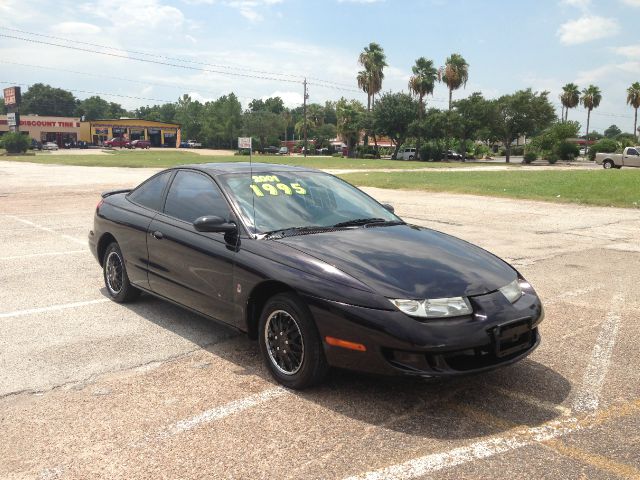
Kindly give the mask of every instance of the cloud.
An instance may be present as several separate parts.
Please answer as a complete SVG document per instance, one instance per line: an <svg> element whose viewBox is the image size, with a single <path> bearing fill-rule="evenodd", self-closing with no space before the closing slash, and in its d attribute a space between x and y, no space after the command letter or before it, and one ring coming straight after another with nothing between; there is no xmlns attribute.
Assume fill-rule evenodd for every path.
<svg viewBox="0 0 640 480"><path fill-rule="evenodd" d="M90 23L69 21L67 22L63 22L53 25L51 28L52 31L59 34L72 35L89 35L101 33L102 29L98 26Z"/></svg>
<svg viewBox="0 0 640 480"><path fill-rule="evenodd" d="M292 108L299 107L303 102L303 96L301 92L289 91L275 91L270 94L261 96L261 99L264 100L271 97L280 97L283 101L284 105L288 108Z"/></svg>
<svg viewBox="0 0 640 480"><path fill-rule="evenodd" d="M338 0L338 3L357 3L364 4L381 3L385 1L386 0Z"/></svg>
<svg viewBox="0 0 640 480"><path fill-rule="evenodd" d="M620 27L615 19L607 18L594 15L585 15L578 19L566 22L558 29L557 34L560 38L561 43L565 45L576 45L585 43L596 40L613 36L619 33Z"/></svg>
<svg viewBox="0 0 640 480"><path fill-rule="evenodd" d="M619 47L613 49L616 54L630 58L640 58L640 44L634 44L636 45L631 45Z"/></svg>
<svg viewBox="0 0 640 480"><path fill-rule="evenodd" d="M253 23L261 21L264 19L263 15L257 10L259 9L282 3L283 0L238 0L226 2L227 6L237 9L241 15Z"/></svg>
<svg viewBox="0 0 640 480"><path fill-rule="evenodd" d="M568 6L580 8L580 9L585 10L589 8L591 4L591 0L562 0L561 3Z"/></svg>
<svg viewBox="0 0 640 480"><path fill-rule="evenodd" d="M109 22L110 26L120 30L136 29L140 28L143 32L151 28L155 29L172 30L180 28L185 23L185 18L181 10L173 6L164 4L158 0L111 0L106 10L102 2L80 4L79 9L85 13Z"/></svg>
<svg viewBox="0 0 640 480"><path fill-rule="evenodd" d="M634 7L640 7L640 0L622 0L624 4Z"/></svg>

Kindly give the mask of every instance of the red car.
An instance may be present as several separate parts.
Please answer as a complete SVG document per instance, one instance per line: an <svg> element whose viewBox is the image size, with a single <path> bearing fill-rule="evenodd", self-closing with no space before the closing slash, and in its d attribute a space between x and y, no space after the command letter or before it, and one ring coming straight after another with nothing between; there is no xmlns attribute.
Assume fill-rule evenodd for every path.
<svg viewBox="0 0 640 480"><path fill-rule="evenodd" d="M140 140L135 140L131 142L130 143L127 147L132 149L139 148L144 149L148 149L152 146L151 145L150 141L146 140L138 139Z"/></svg>
<svg viewBox="0 0 640 480"><path fill-rule="evenodd" d="M122 147L129 148L130 142L122 137L115 137L110 140L108 140L104 142L104 146L115 148L115 147L124 148Z"/></svg>

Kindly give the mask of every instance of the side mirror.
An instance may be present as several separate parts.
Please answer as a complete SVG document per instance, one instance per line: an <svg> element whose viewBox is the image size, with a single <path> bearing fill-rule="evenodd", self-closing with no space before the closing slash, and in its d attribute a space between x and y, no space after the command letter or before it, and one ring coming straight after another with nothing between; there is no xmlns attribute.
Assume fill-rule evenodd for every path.
<svg viewBox="0 0 640 480"><path fill-rule="evenodd" d="M392 213L396 212L395 211L394 207L390 204L386 204L386 203L381 205L388 211Z"/></svg>
<svg viewBox="0 0 640 480"><path fill-rule="evenodd" d="M221 232L225 233L237 231L237 225L232 222L228 222L222 218L218 216L202 216L195 220L193 224L195 229L200 232Z"/></svg>

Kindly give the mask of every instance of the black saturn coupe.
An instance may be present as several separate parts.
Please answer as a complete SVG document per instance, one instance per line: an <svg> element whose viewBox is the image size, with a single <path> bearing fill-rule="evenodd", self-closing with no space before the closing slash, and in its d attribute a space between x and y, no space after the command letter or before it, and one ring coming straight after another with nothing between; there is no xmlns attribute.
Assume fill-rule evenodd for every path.
<svg viewBox="0 0 640 480"><path fill-rule="evenodd" d="M233 327L258 340L265 361L273 376L286 387L304 388L320 382L330 366L374 373L440 377L479 372L514 363L528 355L540 342L538 327L544 316L541 302L531 285L509 264L480 248L452 236L402 221L390 206L379 203L360 190L331 175L311 169L268 164L228 163L181 166L160 172L132 190L105 192L95 211L95 225L89 236L90 247L103 269L107 292L117 302L127 302L146 292Z"/></svg>

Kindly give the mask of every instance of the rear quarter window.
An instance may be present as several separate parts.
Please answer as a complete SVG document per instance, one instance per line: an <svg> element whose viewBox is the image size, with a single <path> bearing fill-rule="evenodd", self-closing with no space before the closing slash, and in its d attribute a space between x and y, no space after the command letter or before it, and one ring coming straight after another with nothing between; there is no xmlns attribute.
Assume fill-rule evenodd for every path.
<svg viewBox="0 0 640 480"><path fill-rule="evenodd" d="M127 196L133 202L156 211L161 211L163 206L163 194L169 180L171 172L164 172L150 179L138 187Z"/></svg>

